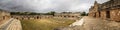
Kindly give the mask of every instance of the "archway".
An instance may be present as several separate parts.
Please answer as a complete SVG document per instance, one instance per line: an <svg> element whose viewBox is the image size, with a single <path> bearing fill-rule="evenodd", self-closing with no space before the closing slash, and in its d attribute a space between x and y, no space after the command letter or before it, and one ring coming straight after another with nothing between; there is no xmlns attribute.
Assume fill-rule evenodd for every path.
<svg viewBox="0 0 120 30"><path fill-rule="evenodd" d="M106 18L110 18L110 11L106 11Z"/></svg>

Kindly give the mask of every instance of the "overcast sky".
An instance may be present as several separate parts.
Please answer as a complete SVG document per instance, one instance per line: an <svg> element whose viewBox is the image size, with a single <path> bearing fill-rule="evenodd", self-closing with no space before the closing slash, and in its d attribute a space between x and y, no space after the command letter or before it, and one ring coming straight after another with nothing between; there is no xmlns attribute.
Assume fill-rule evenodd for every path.
<svg viewBox="0 0 120 30"><path fill-rule="evenodd" d="M77 12L82 11L80 12L84 11L88 12L88 10L93 4L95 0L0 0L0 7L1 9L5 9L9 11L17 11L26 12L24 11L33 12L41 12L39 13L44 12L48 12L50 11L63 12L65 11L70 12L68 11L73 12ZM99 2L97 3L102 3L107 1L109 0L96 0Z"/></svg>

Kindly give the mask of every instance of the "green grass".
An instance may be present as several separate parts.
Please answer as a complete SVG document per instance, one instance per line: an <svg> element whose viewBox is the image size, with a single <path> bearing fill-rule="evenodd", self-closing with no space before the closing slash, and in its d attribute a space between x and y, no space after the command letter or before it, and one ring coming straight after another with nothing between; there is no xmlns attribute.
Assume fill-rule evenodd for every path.
<svg viewBox="0 0 120 30"><path fill-rule="evenodd" d="M65 27L69 25L74 22L74 20L66 19L58 19L52 18L54 19L45 19L33 20L21 20L21 25L22 23L23 30L53 30L55 28L61 27Z"/></svg>

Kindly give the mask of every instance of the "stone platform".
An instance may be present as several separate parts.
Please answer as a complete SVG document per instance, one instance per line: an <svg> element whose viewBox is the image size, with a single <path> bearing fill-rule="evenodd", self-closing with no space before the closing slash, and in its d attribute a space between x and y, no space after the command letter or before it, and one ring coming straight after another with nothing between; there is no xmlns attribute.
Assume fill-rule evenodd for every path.
<svg viewBox="0 0 120 30"><path fill-rule="evenodd" d="M82 18L84 22L83 25L70 27L66 27L59 29L62 30L120 30L120 22L111 21L105 20L99 18L95 18L87 16L86 16ZM80 22L80 24L81 24L81 23Z"/></svg>
<svg viewBox="0 0 120 30"><path fill-rule="evenodd" d="M2 24L0 26L0 30L22 30L22 27L20 21L16 19L11 18L10 20L6 21Z"/></svg>

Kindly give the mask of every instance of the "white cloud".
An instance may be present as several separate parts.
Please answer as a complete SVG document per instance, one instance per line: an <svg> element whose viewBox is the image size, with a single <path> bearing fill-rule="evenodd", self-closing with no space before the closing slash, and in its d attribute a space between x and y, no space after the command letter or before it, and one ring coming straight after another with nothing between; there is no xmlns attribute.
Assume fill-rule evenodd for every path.
<svg viewBox="0 0 120 30"><path fill-rule="evenodd" d="M88 10L91 6L93 4L86 3L82 3L84 4L75 5L70 8L71 11L79 11Z"/></svg>
<svg viewBox="0 0 120 30"><path fill-rule="evenodd" d="M0 6L1 8L10 9L12 8L13 9L9 11L24 11L37 12L45 12L54 11L58 12L69 11L75 12L78 11L88 11L88 9L89 9L92 4L93 6L94 0L0 0ZM106 1L107 0L96 0L100 2L98 3L102 3Z"/></svg>

